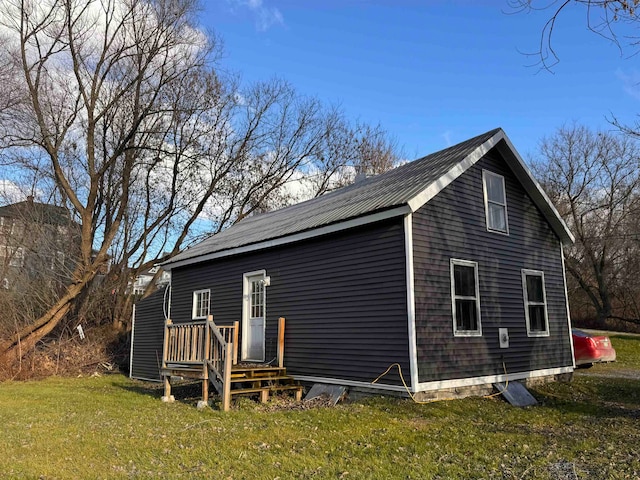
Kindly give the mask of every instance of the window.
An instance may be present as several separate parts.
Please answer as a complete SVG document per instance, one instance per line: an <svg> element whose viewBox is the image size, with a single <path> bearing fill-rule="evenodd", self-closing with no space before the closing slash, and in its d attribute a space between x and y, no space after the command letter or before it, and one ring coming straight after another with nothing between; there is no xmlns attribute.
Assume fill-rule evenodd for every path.
<svg viewBox="0 0 640 480"><path fill-rule="evenodd" d="M210 310L210 290L203 290L195 291L193 295L193 310L192 319L202 319L206 318L209 314Z"/></svg>
<svg viewBox="0 0 640 480"><path fill-rule="evenodd" d="M480 305L477 262L455 259L451 259L450 263L451 273L452 307L454 331L455 336L482 336L481 326Z"/></svg>
<svg viewBox="0 0 640 480"><path fill-rule="evenodd" d="M529 270L523 269L522 271L523 293L527 331L529 336L549 336L544 279L544 275L542 271Z"/></svg>
<svg viewBox="0 0 640 480"><path fill-rule="evenodd" d="M504 177L483 169L483 183L486 221L487 229L490 231L508 234L508 223L506 197Z"/></svg>

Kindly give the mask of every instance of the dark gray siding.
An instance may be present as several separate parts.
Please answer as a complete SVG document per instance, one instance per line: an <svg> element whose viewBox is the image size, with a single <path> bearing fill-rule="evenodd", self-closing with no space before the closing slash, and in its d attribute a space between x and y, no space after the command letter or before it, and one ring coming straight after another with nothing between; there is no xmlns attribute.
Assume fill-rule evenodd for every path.
<svg viewBox="0 0 640 480"><path fill-rule="evenodd" d="M560 245L559 241L499 154L493 150L413 215L414 265L416 307L416 327L419 381L454 379L503 373L503 359L508 372L519 372L571 365L570 337L568 331ZM450 258L464 259L478 262L482 326L482 337L454 337L451 302ZM528 338L526 329L521 272L522 267L544 271L550 329L550 337ZM482 168L505 176L509 229L509 235L488 232L486 228L482 182ZM509 328L510 348L499 349L498 327Z"/></svg>
<svg viewBox="0 0 640 480"><path fill-rule="evenodd" d="M161 381L160 371L163 352L164 320L163 304L165 289L163 288L155 292L148 297L136 303L135 308L135 321L133 333L133 344L131 368L131 377L141 379Z"/></svg>
<svg viewBox="0 0 640 480"><path fill-rule="evenodd" d="M222 259L172 270L172 321L178 322L191 320L193 290L211 288L211 311L217 324L227 324L241 320L243 273L264 269L271 278L271 286L266 288L267 308L266 361L276 357L277 319L281 316L286 317L285 352L285 365L291 374L325 377L370 382L394 362L400 362L407 377L409 370L404 236L402 218L395 219L267 250ZM398 383L396 374L385 377L387 383Z"/></svg>

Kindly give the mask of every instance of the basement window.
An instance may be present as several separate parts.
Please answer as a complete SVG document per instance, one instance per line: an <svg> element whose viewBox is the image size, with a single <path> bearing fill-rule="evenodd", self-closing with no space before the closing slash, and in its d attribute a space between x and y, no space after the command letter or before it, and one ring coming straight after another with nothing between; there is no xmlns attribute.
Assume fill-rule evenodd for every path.
<svg viewBox="0 0 640 480"><path fill-rule="evenodd" d="M506 199L506 194L504 177L483 169L483 183L485 210L487 230L489 231L508 234L508 223Z"/></svg>
<svg viewBox="0 0 640 480"><path fill-rule="evenodd" d="M522 269L522 273L523 293L526 323L528 336L532 337L539 336L549 336L548 320L544 279L544 273L541 271Z"/></svg>
<svg viewBox="0 0 640 480"><path fill-rule="evenodd" d="M450 259L451 279L452 305L454 336L482 336L478 274L478 266L477 262L457 259Z"/></svg>
<svg viewBox="0 0 640 480"><path fill-rule="evenodd" d="M204 290L198 290L193 293L193 308L192 319L205 319L208 317L210 309L210 289Z"/></svg>

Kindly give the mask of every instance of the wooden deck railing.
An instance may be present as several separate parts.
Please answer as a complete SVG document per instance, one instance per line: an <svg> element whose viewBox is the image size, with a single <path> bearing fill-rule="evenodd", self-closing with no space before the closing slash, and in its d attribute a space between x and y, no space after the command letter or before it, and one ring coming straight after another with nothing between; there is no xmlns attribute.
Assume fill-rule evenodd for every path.
<svg viewBox="0 0 640 480"><path fill-rule="evenodd" d="M206 323L202 321L174 324L168 320L165 329L165 342L166 346L165 351L164 360L166 364L200 364L204 361L205 329Z"/></svg>
<svg viewBox="0 0 640 480"><path fill-rule="evenodd" d="M213 320L213 316L209 315L207 320L173 324L170 319L166 319L165 326L163 369L178 369L182 367L193 368L202 365L203 391L203 400L208 401L208 382L211 381L222 397L223 410L228 410L230 402L231 367L237 363L237 351L239 322L235 322L233 326L217 326ZM170 386L169 379L165 375L165 397L170 397Z"/></svg>

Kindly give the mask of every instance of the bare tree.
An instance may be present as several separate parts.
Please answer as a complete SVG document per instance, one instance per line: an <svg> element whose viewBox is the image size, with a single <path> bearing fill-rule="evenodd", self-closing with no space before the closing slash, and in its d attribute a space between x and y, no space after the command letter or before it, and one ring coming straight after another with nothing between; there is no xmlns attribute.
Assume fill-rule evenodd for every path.
<svg viewBox="0 0 640 480"><path fill-rule="evenodd" d="M527 55L536 57L541 68L551 70L559 61L559 56L553 42L557 22L562 15L571 9L580 9L584 12L585 25L590 31L615 44L619 49L621 54L627 48L631 48L631 55L637 54L637 49L640 45L640 33L638 33L639 10L640 2L632 0L555 0L551 2L534 0L507 0L511 12L518 13L522 12L545 11L549 13L541 32L538 50Z"/></svg>
<svg viewBox="0 0 640 480"><path fill-rule="evenodd" d="M351 128L336 109L326 108L317 99L299 96L288 83L277 79L241 88L234 79L221 77L213 67L219 51L217 40L201 33L194 21L197 6L193 0L56 0L36 1L0 0L0 33L8 40L0 45L0 64L11 67L4 72L20 72L19 80L10 75L15 101L8 102L0 112L0 162L18 172L28 172L54 203L66 206L79 226L79 256L67 287L46 311L1 342L0 353L9 362L53 330L75 305L76 312L91 312L91 290L97 276L109 262L113 266L102 283L117 295L111 316L118 321L126 318L131 299L124 294L131 277L208 233L216 232L245 217L296 200L286 186L297 175L353 164L340 158L356 149L371 169L375 149L392 159L392 148L386 148L381 129ZM332 141L338 128L347 133L337 149Z"/></svg>
<svg viewBox="0 0 640 480"><path fill-rule="evenodd" d="M594 132L583 126L562 127L553 136L542 140L540 151L542 159L535 168L545 187L576 238L576 244L566 249L566 267L582 295L573 295L571 299L575 304L581 296L586 297L600 324L610 317L640 323L637 305L640 298L640 266L637 262L640 237L640 228L637 220L640 213L640 150L634 140L625 135L603 132Z"/></svg>
<svg viewBox="0 0 640 480"><path fill-rule="evenodd" d="M69 311L73 302L107 261L109 249L118 233L127 212L131 185L135 181L141 153L149 150L159 126L174 114L167 106L166 98L182 83L201 74L205 69L213 47L189 22L194 7L191 1L165 1L87 2L52 0L45 2L4 1L1 5L1 22L10 37L3 52L3 59L10 58L22 76L21 86L28 99L28 108L15 109L3 124L2 139L5 148L31 149L25 161L37 156L45 161L49 176L62 198L73 210L80 226L80 259L73 273L73 279L60 299L36 320L2 343L0 350L10 358L17 356L19 343L23 351L32 348L38 340L51 331Z"/></svg>

